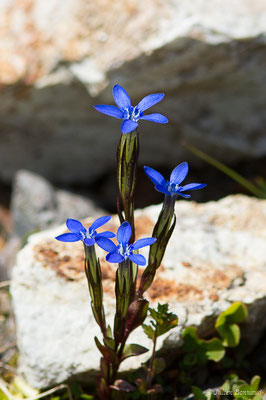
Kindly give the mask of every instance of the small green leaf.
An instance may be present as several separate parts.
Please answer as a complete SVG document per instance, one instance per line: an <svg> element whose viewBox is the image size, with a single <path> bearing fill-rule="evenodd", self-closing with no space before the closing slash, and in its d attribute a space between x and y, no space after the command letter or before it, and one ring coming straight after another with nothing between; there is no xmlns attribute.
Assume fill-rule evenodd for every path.
<svg viewBox="0 0 266 400"><path fill-rule="evenodd" d="M251 393L250 386L246 383L242 385L236 385L238 384L233 385L233 390L234 398L237 399L251 399L254 397L252 396L251 398ZM248 393L248 395L245 394Z"/></svg>
<svg viewBox="0 0 266 400"><path fill-rule="evenodd" d="M228 380L226 380L222 386L220 388L220 392L224 393L228 393L231 389L230 381Z"/></svg>
<svg viewBox="0 0 266 400"><path fill-rule="evenodd" d="M108 347L113 350L115 349L115 343L114 339L107 337L104 339L104 344Z"/></svg>
<svg viewBox="0 0 266 400"><path fill-rule="evenodd" d="M223 325L218 328L217 329L219 333L223 340L223 345L227 347L235 347L239 344L240 338L240 330L238 325L234 324L226 325L227 324Z"/></svg>
<svg viewBox="0 0 266 400"><path fill-rule="evenodd" d="M216 362L220 361L224 356L225 354L225 350L223 345L220 339L216 338L214 338L212 339L207 341L207 340L203 342L205 345L205 350L207 358Z"/></svg>
<svg viewBox="0 0 266 400"><path fill-rule="evenodd" d="M129 344L125 346L123 353L122 360L124 360L132 356L137 356L145 353L149 351L148 349L140 345L136 344Z"/></svg>
<svg viewBox="0 0 266 400"><path fill-rule="evenodd" d="M144 332L148 337L149 339L154 340L155 334L155 329L151 326L144 324L142 324L142 327Z"/></svg>
<svg viewBox="0 0 266 400"><path fill-rule="evenodd" d="M244 322L248 315L247 307L242 303L240 302L235 302L226 310L222 313L220 315L217 319L215 326L223 325L224 323L229 324L238 324L242 322Z"/></svg>
<svg viewBox="0 0 266 400"><path fill-rule="evenodd" d="M111 363L115 365L118 365L119 363L118 357L115 352L111 349L101 344L97 337L94 337L96 345L106 361Z"/></svg>
<svg viewBox="0 0 266 400"><path fill-rule="evenodd" d="M258 376L254 376L251 380L251 381L250 385L252 390L257 391L258 391L261 378Z"/></svg>
<svg viewBox="0 0 266 400"><path fill-rule="evenodd" d="M112 338L113 338L111 326L109 325L108 324L107 331L107 337Z"/></svg>
<svg viewBox="0 0 266 400"><path fill-rule="evenodd" d="M195 386L192 386L192 392L196 400L206 400L206 397L201 389Z"/></svg>

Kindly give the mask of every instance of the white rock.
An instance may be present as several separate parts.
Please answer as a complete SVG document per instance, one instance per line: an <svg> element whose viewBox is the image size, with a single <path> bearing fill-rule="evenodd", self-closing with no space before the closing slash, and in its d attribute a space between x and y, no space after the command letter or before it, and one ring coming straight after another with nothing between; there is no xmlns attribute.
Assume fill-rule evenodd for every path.
<svg viewBox="0 0 266 400"><path fill-rule="evenodd" d="M193 141L213 156L229 163L244 159L248 156L256 158L266 155L265 118L265 46L266 0L214 0L206 6L206 0L145 0L145 8L142 3L129 0L106 1L69 0L59 1L28 0L24 2L17 0L2 0L0 18L0 83L2 88L0 110L0 178L9 181L16 170L21 168L33 170L55 182L82 183L94 180L114 167L113 156L119 135L119 121L97 114L92 105L113 102L111 91L113 83L119 83L127 89L135 105L145 95L155 92L166 92L166 97L157 109L168 116L170 122L168 126L160 126L143 122L141 162L173 167L178 159L191 158L180 144L184 139ZM98 160L104 153L104 163Z"/></svg>
<svg viewBox="0 0 266 400"><path fill-rule="evenodd" d="M238 195L228 197L217 202L212 202L200 205L192 202L178 201L176 205L177 224L162 264L147 295L153 306L158 302L168 302L171 310L179 316L179 327L159 339L158 349L169 351L168 356L174 357L182 343L181 334L184 327L190 325L196 326L202 335L209 333L211 322L234 301L243 301L249 308L248 324L243 327L243 334L247 341L247 345L251 348L257 343L265 327L266 287L265 269L266 265L266 201ZM38 388L49 386L63 381L72 376L87 372L89 377L98 368L100 356L94 343L94 336L101 336L92 316L86 281L83 270L82 245L58 242L52 238L64 231L65 226L33 235L29 239L29 243L19 252L16 265L13 271L12 295L17 324L17 335L20 354L20 369L30 384ZM99 255L102 260L105 306L107 320L112 324L115 307L113 291L116 265L103 262L104 251L99 250ZM159 205L137 211L137 237L149 236L160 209ZM148 359L149 353L139 357L129 358L122 366L122 370L136 368L144 361ZM150 347L150 343L143 333L140 327L131 336L129 342L135 342ZM108 228L116 230L118 218L114 217ZM147 255L147 248L142 254Z"/></svg>

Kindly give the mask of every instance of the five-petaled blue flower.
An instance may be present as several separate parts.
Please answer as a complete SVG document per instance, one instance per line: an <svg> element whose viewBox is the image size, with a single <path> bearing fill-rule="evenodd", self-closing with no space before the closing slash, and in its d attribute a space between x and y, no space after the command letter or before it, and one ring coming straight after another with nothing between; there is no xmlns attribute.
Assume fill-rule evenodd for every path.
<svg viewBox="0 0 266 400"><path fill-rule="evenodd" d="M153 169L149 167L144 167L145 172L147 175L155 185L155 189L167 195L171 196L175 196L179 195L185 198L189 198L192 197L188 194L183 193L189 190L195 190L203 188L207 185L206 184L196 183L191 183L181 187L180 183L186 178L188 171L188 166L187 162L183 162L176 167L172 172L170 177L170 181L166 181L160 173Z"/></svg>
<svg viewBox="0 0 266 400"><path fill-rule="evenodd" d="M94 106L96 110L102 113L119 119L123 119L121 127L121 133L129 133L136 129L138 125L138 121L141 119L163 124L168 122L167 118L161 114L157 113L147 115L143 115L144 111L153 106L159 102L163 99L164 95L163 93L151 94L143 98L135 107L131 105L131 101L129 96L125 90L119 85L115 85L113 88L113 94L114 100L118 107L110 105L98 105Z"/></svg>
<svg viewBox="0 0 266 400"><path fill-rule="evenodd" d="M106 257L106 260L111 263L120 263L127 259L129 259L136 264L141 265L145 265L146 261L145 257L139 254L133 254L134 251L143 247L152 245L156 240L155 238L146 238L137 240L134 244L128 244L132 234L132 230L130 224L126 221L117 229L117 237L118 245L115 245L111 240L104 237L96 237L96 243L103 249L108 252L109 252Z"/></svg>
<svg viewBox="0 0 266 400"><path fill-rule="evenodd" d="M95 239L102 237L107 238L111 238L115 237L115 234L109 231L105 231L100 233L97 233L96 229L107 223L111 218L111 216L105 216L99 218L94 221L87 230L82 224L82 223L77 220L73 219L67 219L66 224L71 233L65 233L60 235L56 237L57 240L65 242L75 242L80 240L84 242L87 246L91 246L95 244Z"/></svg>

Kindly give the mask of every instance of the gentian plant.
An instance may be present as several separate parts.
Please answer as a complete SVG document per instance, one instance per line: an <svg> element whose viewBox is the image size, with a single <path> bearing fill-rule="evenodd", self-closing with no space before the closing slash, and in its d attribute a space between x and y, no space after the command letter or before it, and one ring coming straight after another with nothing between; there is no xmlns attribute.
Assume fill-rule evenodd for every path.
<svg viewBox="0 0 266 400"><path fill-rule="evenodd" d="M91 298L91 304L94 317L102 332L102 342L95 336L95 342L102 356L100 364L100 373L98 389L98 399L105 400L116 398L118 393L134 390L134 386L123 380L117 380L117 375L121 362L127 358L145 353L149 350L138 344L126 344L130 333L143 323L147 315L149 303L144 297L144 293L150 286L160 265L167 245L175 226L176 220L174 213L174 205L178 196L186 198L191 196L184 192L203 188L206 184L188 184L184 186L180 185L188 173L188 164L184 162L177 166L171 174L170 180L166 181L160 173L149 167L145 167L145 172L155 185L155 189L163 193L165 197L161 211L150 238L145 238L135 241L134 200L139 150L139 141L138 124L140 120L147 120L163 124L168 122L167 117L157 113L144 115L144 111L158 103L165 97L163 93L147 95L134 108L126 91L120 85L115 85L113 89L113 97L117 106L109 105L98 105L94 108L101 113L123 120L121 127L121 135L117 150L117 175L118 189L117 210L121 224L115 236L111 231L97 232L98 228L109 222L111 216L106 216L96 219L87 230L78 220L67 219L67 226L70 232L57 236L57 240L68 242L83 241L85 256L85 270ZM106 325L103 297L101 266L95 250L96 244L107 252L106 261L113 264L117 264L115 285L116 309L113 328ZM154 341L153 355L148 374L148 383L147 390L153 393L152 380L152 366L154 362L156 337L177 325L177 317L161 307L157 312L152 312L158 320L155 326L156 335L150 335ZM150 246L148 261L137 251L146 246ZM146 266L142 275L140 282L137 288L138 266ZM116 236L117 243L111 241Z"/></svg>

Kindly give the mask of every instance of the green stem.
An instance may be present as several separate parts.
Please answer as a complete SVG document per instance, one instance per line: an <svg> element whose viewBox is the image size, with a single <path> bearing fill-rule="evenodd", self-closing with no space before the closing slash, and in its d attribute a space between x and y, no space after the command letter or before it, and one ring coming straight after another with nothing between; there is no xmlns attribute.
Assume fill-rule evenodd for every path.
<svg viewBox="0 0 266 400"><path fill-rule="evenodd" d="M139 152L139 135L136 130L128 134L122 134L117 149L117 177L119 192L117 203L118 214L121 222L127 221L130 223L132 230L132 234L130 242L133 243L135 238L134 213L134 203L133 199L135 190L136 182L137 168Z"/></svg>
<svg viewBox="0 0 266 400"><path fill-rule="evenodd" d="M153 343L153 348L152 355L150 360L149 367L147 375L147 378L148 388L151 389L151 387L153 376L153 365L156 353L157 335L157 327L156 325L155 331L155 335Z"/></svg>
<svg viewBox="0 0 266 400"><path fill-rule="evenodd" d="M166 249L167 245L172 233L175 226L175 219L174 212L175 206L176 196L170 196L166 195L164 201L163 205L156 224L153 231L152 236L158 240L150 247L148 264L143 273L138 291L138 296L141 297L145 291L149 288L155 276L156 271L160 265Z"/></svg>
<svg viewBox="0 0 266 400"><path fill-rule="evenodd" d="M102 333L105 339L107 332L103 302L103 293L102 278L101 269L99 261L96 256L95 246L86 246L84 243L85 257L85 271L88 283L89 290L91 298L92 311L96 321L100 327Z"/></svg>

